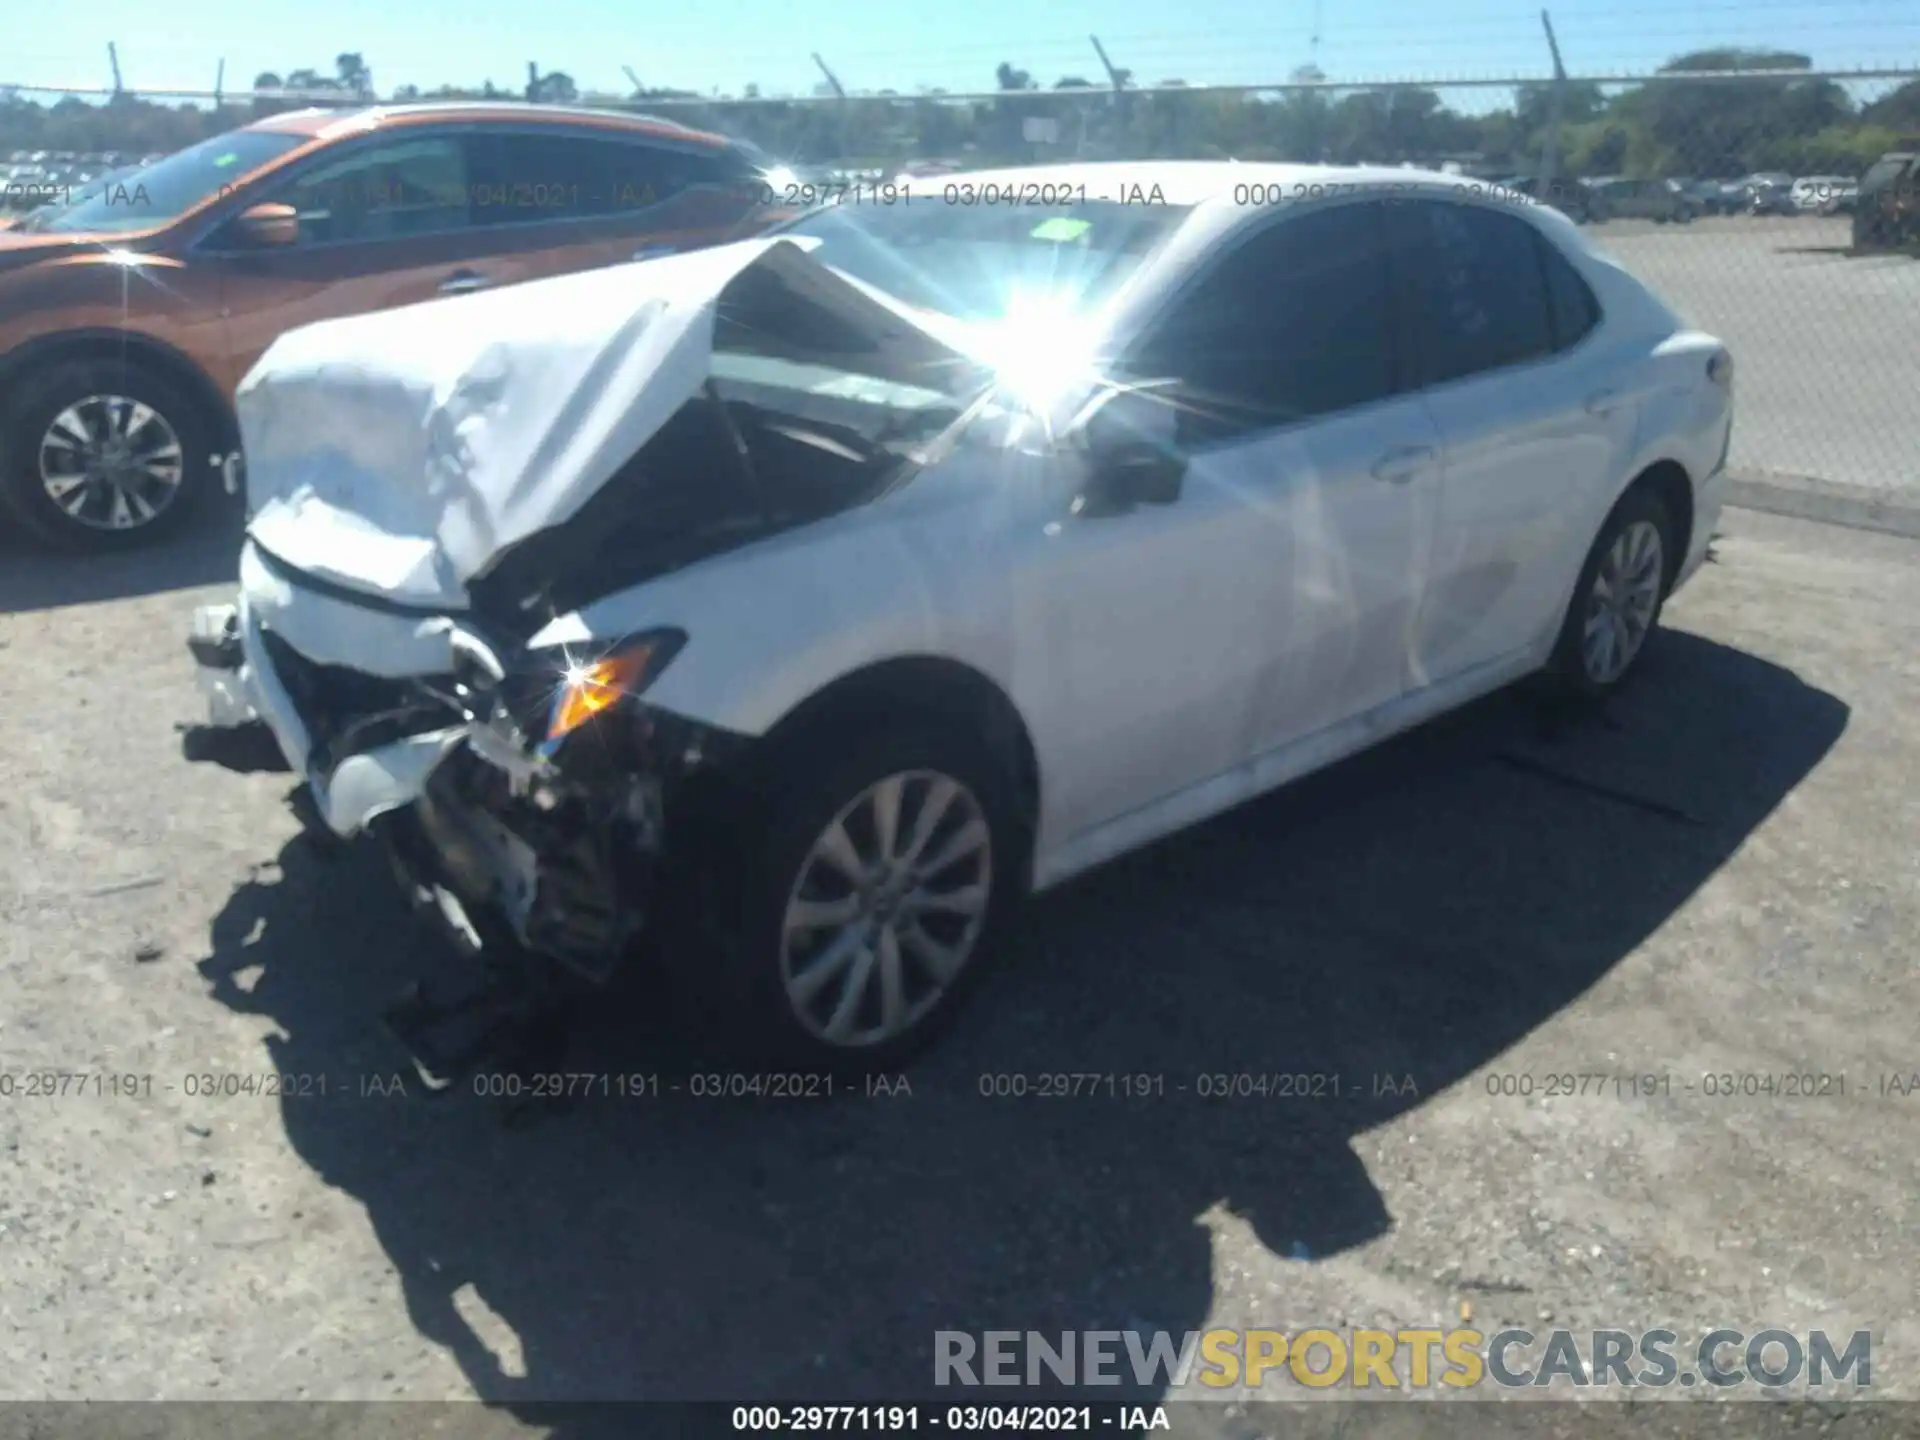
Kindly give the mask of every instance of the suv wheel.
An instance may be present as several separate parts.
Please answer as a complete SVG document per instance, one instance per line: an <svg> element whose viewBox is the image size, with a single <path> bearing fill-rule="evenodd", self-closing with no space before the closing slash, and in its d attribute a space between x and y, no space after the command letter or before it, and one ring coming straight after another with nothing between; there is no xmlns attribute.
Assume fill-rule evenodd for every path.
<svg viewBox="0 0 1920 1440"><path fill-rule="evenodd" d="M118 551L166 537L186 523L213 485L211 460L215 430L203 406L178 383L148 366L111 361L80 361L57 365L23 389L0 422L0 499L15 520L40 542L68 551Z"/></svg>
<svg viewBox="0 0 1920 1440"><path fill-rule="evenodd" d="M768 787L735 873L721 886L733 918L718 938L718 954L683 978L712 1001L725 1041L743 1042L755 1060L776 1059L828 1073L873 1072L897 1066L938 1036L982 975L1019 885L1022 847L1012 785L985 743L963 731L927 723L788 744L779 760L784 782Z"/></svg>
<svg viewBox="0 0 1920 1440"><path fill-rule="evenodd" d="M1549 669L1562 690L1578 697L1599 699L1615 692L1630 678L1657 624L1680 557L1674 553L1673 525L1663 504L1649 489L1634 489L1625 496L1609 517L1583 566Z"/></svg>

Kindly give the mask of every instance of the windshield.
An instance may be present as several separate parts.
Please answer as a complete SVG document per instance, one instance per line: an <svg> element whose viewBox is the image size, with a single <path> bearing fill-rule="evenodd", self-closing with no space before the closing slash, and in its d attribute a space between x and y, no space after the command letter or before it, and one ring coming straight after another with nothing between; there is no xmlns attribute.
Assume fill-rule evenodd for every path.
<svg viewBox="0 0 1920 1440"><path fill-rule="evenodd" d="M163 158L110 186L90 186L85 196L46 217L37 228L52 232L124 233L146 229L175 218L301 144L307 139L300 134L263 130L240 130L213 137Z"/></svg>
<svg viewBox="0 0 1920 1440"><path fill-rule="evenodd" d="M1005 204L953 205L930 196L890 205L834 204L798 218L783 233L818 237L814 258L916 308L971 321L1007 320L1029 305L1084 313L1114 291L1186 219L1191 207L1095 201L1048 208Z"/></svg>

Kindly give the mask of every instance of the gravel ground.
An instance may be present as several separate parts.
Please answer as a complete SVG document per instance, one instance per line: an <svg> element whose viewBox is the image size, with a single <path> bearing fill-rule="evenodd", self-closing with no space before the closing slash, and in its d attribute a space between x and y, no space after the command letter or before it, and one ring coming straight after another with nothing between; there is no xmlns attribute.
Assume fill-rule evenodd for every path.
<svg viewBox="0 0 1920 1440"><path fill-rule="evenodd" d="M1920 330L1920 262L1904 256L1849 256L1850 221L1843 217L1708 218L1681 227L1622 221L1595 226L1590 234L1694 322L1726 340L1735 355L1739 409L1730 464L1742 471L1781 473L1898 492L1920 504L1920 437L1914 401Z"/></svg>
<svg viewBox="0 0 1920 1440"><path fill-rule="evenodd" d="M298 837L283 775L184 764L174 726L199 714L178 634L233 553L225 540L97 567L5 555L0 572L0 1064L135 1078L136 1093L0 1100L0 1398L491 1398L499 1434L535 1426L534 1402L560 1398L788 1396L837 1402L928 1393L934 1330L1349 1325L1537 1325L1874 1331L1877 1394L1919 1399L1920 1099L1877 1094L1880 1076L1917 1072L1920 766L1920 550L1910 541L1734 512L1716 564L1679 597L1641 685L1601 721L1559 728L1507 695L1091 876L1035 906L1005 971L901 1095L816 1102L614 1100L519 1124L499 1102L382 1094L401 1063L373 1023L378 1006L431 955L374 863ZM584 1035L570 1068L674 1076L699 1065L680 1026L643 984ZM981 1077L1063 1071L1160 1075L1159 1099L983 1100ZM1198 1076L1236 1071L1340 1075L1343 1099L1200 1101ZM1844 1074L1845 1097L1707 1096L1702 1075ZM1668 1094L1543 1099L1545 1075L1665 1074ZM325 1076L327 1096L209 1098L193 1076ZM1535 1077L1533 1098L1495 1096L1502 1076Z"/></svg>

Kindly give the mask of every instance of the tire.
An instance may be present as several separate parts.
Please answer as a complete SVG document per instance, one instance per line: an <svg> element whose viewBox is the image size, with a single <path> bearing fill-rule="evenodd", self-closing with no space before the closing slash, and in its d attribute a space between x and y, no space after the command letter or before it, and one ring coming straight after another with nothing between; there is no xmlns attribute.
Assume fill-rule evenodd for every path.
<svg viewBox="0 0 1920 1440"><path fill-rule="evenodd" d="M164 540L189 524L218 485L211 461L220 430L208 407L179 382L143 361L83 360L56 364L23 387L0 419L0 505L33 539L49 548L82 554L121 551ZM133 452L157 457L153 470L123 472L131 478L124 490L95 481L66 492L75 514L55 499L43 469L43 459L58 481L72 462L72 446L61 446L53 436L71 436L75 421L97 435L122 428ZM177 454L177 467L164 464L165 456ZM159 477L171 470L175 477L170 483Z"/></svg>
<svg viewBox="0 0 1920 1440"><path fill-rule="evenodd" d="M1027 858L1026 829L1012 777L981 738L940 720L910 721L903 726L831 730L818 724L782 742L762 763L763 780L751 789L726 874L705 895L716 912L706 925L674 923L682 954L669 960L677 985L704 1014L713 1039L752 1068L774 1063L835 1075L871 1074L899 1067L943 1033L988 969L1021 890ZM978 822L986 849L928 878L933 893L956 895L977 877L986 883L985 903L973 918L932 911L919 921L904 898L890 920L895 940L854 938L870 918L850 926L837 923L847 906L865 917L890 914L885 892L875 897L880 910L859 910L859 897L818 854L821 840L837 823L864 856L874 835L864 804L877 785L903 775L898 834L908 838L936 779L957 786L949 811L920 853L940 852L956 839L962 822ZM948 982L939 986L915 943L898 939L912 928L961 952L961 962ZM925 1006L908 1026L885 1032L881 977L888 965L898 965L905 1014ZM866 1036L829 1039L831 1013L859 975L869 976L850 1024ZM788 988L836 949L853 957L830 969L809 1005L795 1002ZM789 932L790 899L819 903L822 928Z"/></svg>
<svg viewBox="0 0 1920 1440"><path fill-rule="evenodd" d="M1631 680L1657 627L1681 557L1676 553L1675 526L1664 504L1649 488L1635 487L1622 498L1603 525L1583 565L1546 672L1551 687L1565 697L1596 701L1616 693ZM1597 656L1587 643L1587 630L1598 609L1608 608L1596 602L1596 587L1604 566L1610 572L1624 555L1628 581L1638 581L1645 563L1644 536L1650 530L1659 547L1650 564L1651 592L1644 604L1635 604L1630 611L1640 622L1621 617L1632 639L1624 664L1616 669L1596 663ZM1621 630L1609 622L1615 644L1621 644Z"/></svg>

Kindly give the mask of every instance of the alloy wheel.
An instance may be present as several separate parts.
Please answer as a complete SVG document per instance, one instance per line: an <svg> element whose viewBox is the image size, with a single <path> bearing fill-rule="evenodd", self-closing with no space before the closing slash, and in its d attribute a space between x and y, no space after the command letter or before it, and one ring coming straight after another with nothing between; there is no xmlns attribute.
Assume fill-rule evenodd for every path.
<svg viewBox="0 0 1920 1440"><path fill-rule="evenodd" d="M810 1034L836 1047L869 1048L896 1040L924 1020L949 992L971 959L988 913L993 879L992 836L979 799L963 783L933 770L894 773L868 787L830 821L810 846L788 898L782 924L781 977L793 1014Z"/></svg>
<svg viewBox="0 0 1920 1440"><path fill-rule="evenodd" d="M1598 685L1609 685L1623 675L1641 649L1652 626L1664 578L1664 553L1660 529L1650 521L1638 520L1623 529L1601 559L1589 594L1582 641L1582 661L1588 679Z"/></svg>
<svg viewBox="0 0 1920 1440"><path fill-rule="evenodd" d="M185 453L178 434L167 418L145 403L127 396L94 394L67 405L52 419L41 439L38 456L41 482L46 495L69 520L92 530L127 531L151 524L178 499L185 473Z"/></svg>

